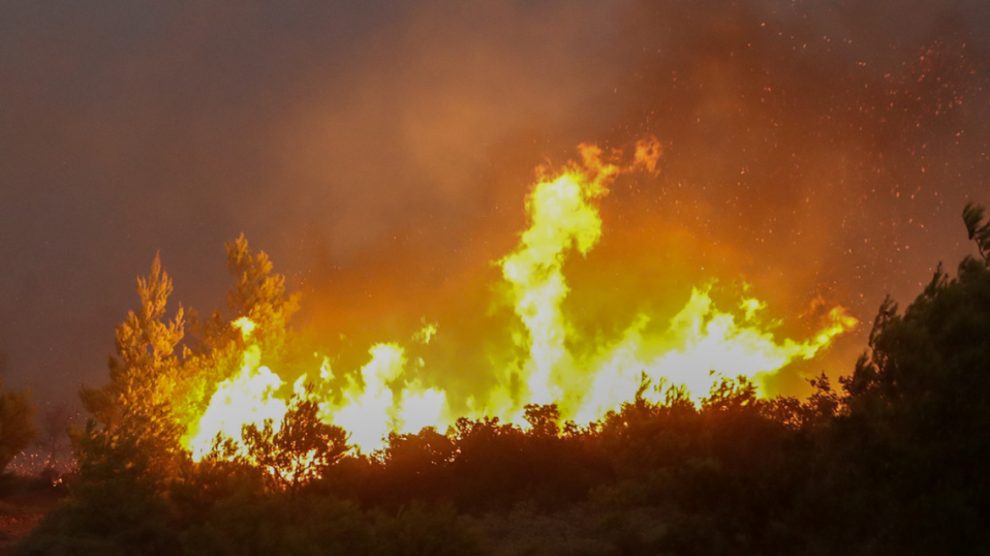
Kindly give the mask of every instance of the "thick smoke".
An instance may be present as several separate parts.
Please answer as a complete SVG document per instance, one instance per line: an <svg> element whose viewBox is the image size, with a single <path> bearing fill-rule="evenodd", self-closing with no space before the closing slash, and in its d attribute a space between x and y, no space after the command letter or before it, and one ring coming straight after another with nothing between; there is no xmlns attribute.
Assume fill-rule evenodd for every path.
<svg viewBox="0 0 990 556"><path fill-rule="evenodd" d="M0 252L8 265L0 280L0 347L8 354L9 382L32 386L40 397L70 399L79 384L103 382L113 326L133 302L132 281L159 248L177 283L177 298L206 311L220 304L226 283L221 244L241 231L267 251L305 297L301 328L327 350L339 350L342 365L363 356L369 342L408 335L426 319L440 323L434 359L461 363L466 384L474 377L492 323L508 317L493 295L494 262L511 250L525 224L522 200L539 162L563 163L579 141L626 147L645 132L657 135L666 149L657 178L621 181L603 200L603 242L586 258L567 262L574 292L565 306L578 322L616 330L626 309L645 302L664 312L683 303L692 285L713 278L749 282L776 315L812 315L818 295L849 306L866 320L887 291L906 300L940 257L951 262L967 250L957 216L966 198L987 202L987 54L990 13L981 3L883 2L525 3L467 8L458 3L333 5L323 2L225 7L90 3L79 5L5 4L0 27ZM862 336L836 347L835 372L861 347Z"/></svg>

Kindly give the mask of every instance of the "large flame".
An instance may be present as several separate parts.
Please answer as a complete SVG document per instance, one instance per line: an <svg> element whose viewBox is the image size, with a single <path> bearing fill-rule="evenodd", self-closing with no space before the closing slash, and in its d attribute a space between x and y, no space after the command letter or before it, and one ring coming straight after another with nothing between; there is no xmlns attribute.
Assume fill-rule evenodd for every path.
<svg viewBox="0 0 990 556"><path fill-rule="evenodd" d="M594 340L579 337L562 306L570 292L564 270L568 254L588 255L602 237L602 221L595 203L619 174L635 170L655 172L661 147L654 139L637 143L633 163L622 167L616 155L592 146L580 146L581 160L538 181L525 202L530 221L515 250L497 261L519 329L512 334L520 356L490 370L501 380L488 391L473 393L473 404L459 403L457 407L476 407L470 417L490 416L522 425L526 404L557 404L561 419L588 424L639 395L658 400L662 387L679 387L698 401L722 378L743 376L753 380L762 395L763 380L794 361L810 359L858 322L839 306L831 310L823 327L805 341L776 337L773 321L762 318L767 305L757 298L745 297L729 310L720 309L712 298L712 284L696 287L681 310L668 319L644 312L630 315L626 329L616 340L578 352L572 346ZM252 338L253 322L243 317L234 322L246 341L239 373L217 384L203 412L187 426L186 446L196 461L209 453L217 439L228 441L244 454L242 427L270 422L276 429L295 396L318 396L321 419L346 429L354 446L367 454L383 447L389 433L411 433L430 426L443 431L459 417L451 409L448 389L442 384L424 384L421 371L428 362L407 358L407 350L399 343L380 343L369 348L369 359L357 372L347 375L344 389L330 387L334 373L325 359L318 375L320 384L304 387L305 369L282 375L261 364L261 347ZM432 323L417 334L414 340L427 345L439 330ZM282 376L302 376L288 392Z"/></svg>
<svg viewBox="0 0 990 556"><path fill-rule="evenodd" d="M238 455L247 456L242 436L243 428L249 425L261 427L269 420L277 431L288 408L287 402L279 396L278 392L284 381L267 367L261 365L261 348L257 343L249 342L256 323L243 316L231 324L240 330L243 338L248 344L242 355L241 369L236 375L219 383L207 408L196 422L191 425L186 441L194 459L199 460L210 452L216 439L232 441Z"/></svg>

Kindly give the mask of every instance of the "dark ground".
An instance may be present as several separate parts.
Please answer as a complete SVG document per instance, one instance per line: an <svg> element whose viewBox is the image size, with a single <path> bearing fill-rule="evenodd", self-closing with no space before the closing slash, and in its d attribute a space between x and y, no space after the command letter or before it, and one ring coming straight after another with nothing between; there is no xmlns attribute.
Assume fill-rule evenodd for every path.
<svg viewBox="0 0 990 556"><path fill-rule="evenodd" d="M37 479L9 475L5 475L0 478L0 556L6 555L17 542L28 535L40 522L45 515L53 509L62 496L62 492L44 485Z"/></svg>

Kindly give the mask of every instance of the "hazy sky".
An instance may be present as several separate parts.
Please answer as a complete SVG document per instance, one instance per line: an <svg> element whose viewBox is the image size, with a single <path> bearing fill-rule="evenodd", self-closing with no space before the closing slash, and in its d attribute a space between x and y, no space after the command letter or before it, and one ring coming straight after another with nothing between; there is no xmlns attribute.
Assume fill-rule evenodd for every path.
<svg viewBox="0 0 990 556"><path fill-rule="evenodd" d="M648 288L650 298L711 277L746 279L786 317L820 294L868 321L886 292L908 302L940 258L952 266L969 248L958 216L968 198L990 205L989 9L985 2L487 2L330 3L324 2L0 2L0 261L0 349L6 356L5 383L30 387L40 401L71 399L79 385L104 382L114 326L134 303L133 284L158 249L176 284L176 298L205 312L221 305L228 282L222 244L243 231L305 295L300 325L328 335L387 336L396 311L414 320L424 313L462 319L469 309L431 310L431 304L472 304L455 296L491 270L490 262L510 249L524 223L522 200L538 163L565 161L579 141L622 147L646 133L658 136L665 149L659 177L623 186L603 200L606 234L600 253L576 268L576 287ZM848 354L862 348L862 332L843 348Z"/></svg>

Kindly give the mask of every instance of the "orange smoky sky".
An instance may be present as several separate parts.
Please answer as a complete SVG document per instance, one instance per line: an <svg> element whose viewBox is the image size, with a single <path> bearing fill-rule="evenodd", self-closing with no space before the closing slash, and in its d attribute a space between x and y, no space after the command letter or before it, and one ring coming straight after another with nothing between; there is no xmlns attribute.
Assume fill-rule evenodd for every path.
<svg viewBox="0 0 990 556"><path fill-rule="evenodd" d="M473 368L507 312L495 302L499 273L493 262L512 250L526 224L524 199L540 164L563 165L581 142L629 150L639 137L654 135L664 147L657 175L622 176L600 202L604 234L596 250L566 262L572 292L564 305L579 325L614 331L637 306L676 311L694 286L713 279L732 288L750 287L795 336L812 331L822 300L847 307L864 323L825 355L775 378L779 391L798 392L807 373L846 373L863 344L874 311L887 292L906 303L921 288L940 259L952 264L970 250L958 215L967 199L990 204L988 59L990 11L983 2L515 2L468 5L456 2L241 2L223 7L207 3L11 2L0 5L0 253L0 349L5 355L5 383L30 387L41 401L71 401L79 385L104 382L114 326L134 302L133 281L158 249L176 284L176 299L205 312L222 305L228 281L222 245L243 231L304 296L298 332L348 362L361 360L369 342L405 337L432 321L447 340L431 348L439 368Z"/></svg>

